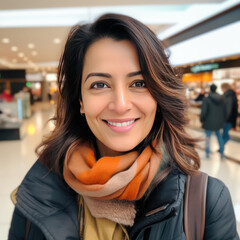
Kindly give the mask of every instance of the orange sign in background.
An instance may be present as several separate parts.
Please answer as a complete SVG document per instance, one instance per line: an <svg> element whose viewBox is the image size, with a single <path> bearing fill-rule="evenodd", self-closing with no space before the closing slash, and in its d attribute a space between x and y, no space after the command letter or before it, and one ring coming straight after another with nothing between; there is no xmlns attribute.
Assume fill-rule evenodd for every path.
<svg viewBox="0 0 240 240"><path fill-rule="evenodd" d="M183 79L183 83L196 82L202 84L200 83L204 83L211 82L212 80L212 72L205 72L203 73L199 73L195 74L189 73L184 74L182 78Z"/></svg>

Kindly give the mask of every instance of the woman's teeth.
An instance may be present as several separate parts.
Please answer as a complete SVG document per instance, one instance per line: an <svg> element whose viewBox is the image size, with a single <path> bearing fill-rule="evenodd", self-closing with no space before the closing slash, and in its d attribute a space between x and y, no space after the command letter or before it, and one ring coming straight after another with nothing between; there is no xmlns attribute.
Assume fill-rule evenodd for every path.
<svg viewBox="0 0 240 240"><path fill-rule="evenodd" d="M108 124L118 127L122 127L127 126L132 124L135 120L133 120L129 121L120 123L118 122L113 122L107 121Z"/></svg>

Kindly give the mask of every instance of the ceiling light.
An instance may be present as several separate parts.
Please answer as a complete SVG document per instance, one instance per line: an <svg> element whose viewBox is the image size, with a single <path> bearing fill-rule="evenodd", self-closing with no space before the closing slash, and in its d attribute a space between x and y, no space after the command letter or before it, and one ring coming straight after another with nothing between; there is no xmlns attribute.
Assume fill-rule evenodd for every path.
<svg viewBox="0 0 240 240"><path fill-rule="evenodd" d="M24 57L23 60L26 61L29 59L26 57Z"/></svg>
<svg viewBox="0 0 240 240"><path fill-rule="evenodd" d="M35 65L32 63L28 65L31 67L32 69Z"/></svg>
<svg viewBox="0 0 240 240"><path fill-rule="evenodd" d="M31 55L32 54L34 56L38 55L37 54L37 51L32 51Z"/></svg>
<svg viewBox="0 0 240 240"><path fill-rule="evenodd" d="M54 38L56 39L53 39L53 42L56 44L58 44L62 41L58 38Z"/></svg>
<svg viewBox="0 0 240 240"><path fill-rule="evenodd" d="M46 75L46 80L49 81L57 81L57 74L53 73L50 73Z"/></svg>
<svg viewBox="0 0 240 240"><path fill-rule="evenodd" d="M2 41L2 42L6 44L10 42L11 41L7 38L3 38Z"/></svg>
<svg viewBox="0 0 240 240"><path fill-rule="evenodd" d="M41 87L41 85L38 81L35 85L36 90L37 89L40 89Z"/></svg>
<svg viewBox="0 0 240 240"><path fill-rule="evenodd" d="M17 46L13 46L12 45L11 50L15 52L18 51L18 47Z"/></svg>
<svg viewBox="0 0 240 240"><path fill-rule="evenodd" d="M23 56L24 58L24 53L20 52L19 51L18 56L22 58Z"/></svg>
<svg viewBox="0 0 240 240"><path fill-rule="evenodd" d="M32 49L36 47L35 46L33 43L29 43L28 46L28 48Z"/></svg>

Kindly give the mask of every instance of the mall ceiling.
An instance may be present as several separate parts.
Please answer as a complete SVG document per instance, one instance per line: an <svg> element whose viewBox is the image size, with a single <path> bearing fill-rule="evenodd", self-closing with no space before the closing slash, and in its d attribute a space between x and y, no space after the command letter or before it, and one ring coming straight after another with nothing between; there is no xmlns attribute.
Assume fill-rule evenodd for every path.
<svg viewBox="0 0 240 240"><path fill-rule="evenodd" d="M56 67L68 32L71 27L79 22L88 22L105 12L115 12L130 15L138 19L148 25L152 30L158 34L163 32L179 23L186 17L201 15L206 12L225 2L217 0L149 0L118 0L114 1L104 0L42 0L38 1L34 0L11 0L5 1L1 0L0 5L0 69L27 69L28 72L35 72L39 71L52 72L56 71Z"/></svg>

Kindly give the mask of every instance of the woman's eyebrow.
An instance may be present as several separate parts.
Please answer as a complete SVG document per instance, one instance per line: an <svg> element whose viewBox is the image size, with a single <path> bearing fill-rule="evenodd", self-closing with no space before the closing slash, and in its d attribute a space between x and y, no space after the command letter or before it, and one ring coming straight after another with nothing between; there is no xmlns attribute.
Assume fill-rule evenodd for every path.
<svg viewBox="0 0 240 240"><path fill-rule="evenodd" d="M99 73L95 72L97 73L89 73L85 79L86 82L88 78L95 76L103 77L108 78L112 78L112 76L110 74L106 73Z"/></svg>
<svg viewBox="0 0 240 240"><path fill-rule="evenodd" d="M142 75L143 74L142 71L135 71L137 72L132 72L128 74L127 73L127 77L133 77L138 75Z"/></svg>
<svg viewBox="0 0 240 240"><path fill-rule="evenodd" d="M98 72L94 73L89 73L85 79L85 83L86 82L88 78L95 76L108 78L112 78L112 76L108 73L103 73ZM127 77L133 77L138 75L142 75L142 71L135 71L137 72L132 72L127 74Z"/></svg>

